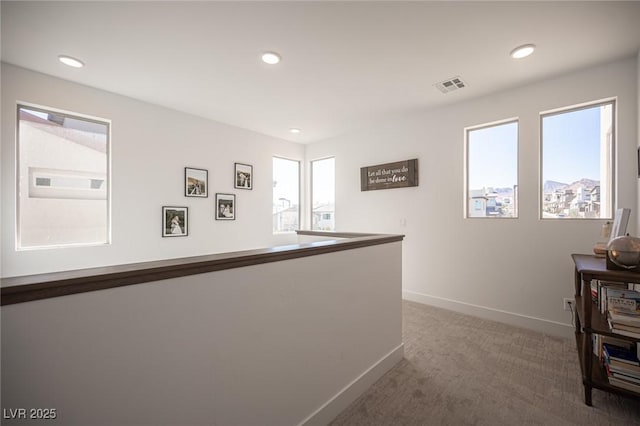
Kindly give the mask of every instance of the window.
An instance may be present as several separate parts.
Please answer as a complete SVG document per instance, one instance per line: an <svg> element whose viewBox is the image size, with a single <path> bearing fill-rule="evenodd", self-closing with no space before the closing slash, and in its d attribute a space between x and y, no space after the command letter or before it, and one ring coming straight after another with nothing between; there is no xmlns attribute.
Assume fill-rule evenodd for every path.
<svg viewBox="0 0 640 426"><path fill-rule="evenodd" d="M316 160L311 162L311 189L312 207L311 212L312 216L311 221L311 230L326 230L331 231L335 230L335 158L325 158L327 159Z"/></svg>
<svg viewBox="0 0 640 426"><path fill-rule="evenodd" d="M466 129L467 170L466 218L513 218L518 217L518 121L511 121Z"/></svg>
<svg viewBox="0 0 640 426"><path fill-rule="evenodd" d="M550 218L611 218L613 207L613 178L614 116L615 104L613 100L605 102L541 115L542 162L541 181L541 217L545 219Z"/></svg>
<svg viewBox="0 0 640 426"><path fill-rule="evenodd" d="M109 198L109 133L110 123L42 108L18 105L18 116L17 241L18 249L55 247L73 245L108 244L110 239Z"/></svg>
<svg viewBox="0 0 640 426"><path fill-rule="evenodd" d="M299 183L300 177L299 162L282 158L273 157L273 232L291 232L299 229Z"/></svg>

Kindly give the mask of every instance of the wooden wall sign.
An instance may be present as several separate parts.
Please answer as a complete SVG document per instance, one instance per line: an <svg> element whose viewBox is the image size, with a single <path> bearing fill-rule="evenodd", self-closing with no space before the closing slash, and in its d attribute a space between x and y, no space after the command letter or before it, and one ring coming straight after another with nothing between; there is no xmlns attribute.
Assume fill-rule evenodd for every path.
<svg viewBox="0 0 640 426"><path fill-rule="evenodd" d="M418 159L408 160L365 167L361 167L361 191L409 187L418 186Z"/></svg>

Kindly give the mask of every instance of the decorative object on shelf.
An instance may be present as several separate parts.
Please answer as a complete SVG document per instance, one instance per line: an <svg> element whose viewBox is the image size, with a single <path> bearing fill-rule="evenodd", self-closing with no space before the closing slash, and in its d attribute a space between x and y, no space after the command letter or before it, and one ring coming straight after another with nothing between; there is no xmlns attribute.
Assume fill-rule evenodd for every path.
<svg viewBox="0 0 640 426"><path fill-rule="evenodd" d="M612 269L635 270L640 268L640 239L634 237L628 236L619 237L612 239L607 246L607 269Z"/></svg>
<svg viewBox="0 0 640 426"><path fill-rule="evenodd" d="M243 189L252 190L253 174L253 167L254 166L240 163L235 163L234 171L234 184L235 188L239 189Z"/></svg>
<svg viewBox="0 0 640 426"><path fill-rule="evenodd" d="M215 220L235 220L236 206L235 199L235 194L230 194L216 193L216 207Z"/></svg>
<svg viewBox="0 0 640 426"><path fill-rule="evenodd" d="M418 159L408 160L371 166L361 168L361 191L398 188L418 186Z"/></svg>
<svg viewBox="0 0 640 426"><path fill-rule="evenodd" d="M162 206L162 237L173 237L188 236L188 208L186 207Z"/></svg>
<svg viewBox="0 0 640 426"><path fill-rule="evenodd" d="M630 208L620 208L616 210L614 220L612 226L609 242L615 238L625 236L630 214Z"/></svg>
<svg viewBox="0 0 640 426"><path fill-rule="evenodd" d="M618 237L625 236L630 213L630 208L618 208L616 211L613 223L608 228L607 224L610 222L605 223L601 231L601 240L594 245L593 252L599 257L607 257L607 246L612 240ZM608 237L604 237L604 233L610 232ZM607 267L609 267L610 260L607 260ZM617 269L613 263L613 269ZM603 240L608 242L602 243Z"/></svg>
<svg viewBox="0 0 640 426"><path fill-rule="evenodd" d="M612 228L612 221L606 221L601 228L600 237L598 241L594 244L593 250L594 254L598 257L605 257L606 255L608 242L610 241L610 237Z"/></svg>
<svg viewBox="0 0 640 426"><path fill-rule="evenodd" d="M208 197L208 170L205 169L201 169L185 167L185 196L190 197L201 197L205 198Z"/></svg>

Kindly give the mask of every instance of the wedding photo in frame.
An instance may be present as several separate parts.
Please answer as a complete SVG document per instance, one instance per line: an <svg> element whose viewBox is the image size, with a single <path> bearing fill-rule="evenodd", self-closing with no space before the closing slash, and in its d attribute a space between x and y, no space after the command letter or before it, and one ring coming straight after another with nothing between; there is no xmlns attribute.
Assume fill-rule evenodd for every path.
<svg viewBox="0 0 640 426"><path fill-rule="evenodd" d="M236 198L235 194L216 193L216 207L215 220L235 220L236 210Z"/></svg>
<svg viewBox="0 0 640 426"><path fill-rule="evenodd" d="M234 172L234 184L235 188L239 189L243 189L252 190L253 188L252 184L253 180L253 166L251 165L239 163L235 163Z"/></svg>
<svg viewBox="0 0 640 426"><path fill-rule="evenodd" d="M195 168L185 167L185 196L190 197L201 197L205 198L208 197L208 170Z"/></svg>
<svg viewBox="0 0 640 426"><path fill-rule="evenodd" d="M179 237L188 235L188 207L162 206L162 237Z"/></svg>

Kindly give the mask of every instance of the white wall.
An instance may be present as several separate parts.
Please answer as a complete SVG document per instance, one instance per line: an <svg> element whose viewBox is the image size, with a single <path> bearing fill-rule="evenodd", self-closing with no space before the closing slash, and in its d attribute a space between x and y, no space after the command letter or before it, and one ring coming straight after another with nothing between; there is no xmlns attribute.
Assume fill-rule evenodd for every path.
<svg viewBox="0 0 640 426"><path fill-rule="evenodd" d="M2 63L2 148L1 152L2 168L2 277L36 273L248 249L296 241L296 235L274 238L272 234L272 155L302 160L304 156L304 146L156 106ZM16 104L20 101L112 120L112 244L107 246L21 251L15 251L15 142ZM161 238L161 209L162 205L189 206L189 237ZM184 170L185 166L209 169L209 198L184 198ZM214 192L235 193L237 197L236 221L214 221ZM234 190L233 170L235 161L254 165L254 190Z"/></svg>
<svg viewBox="0 0 640 426"><path fill-rule="evenodd" d="M570 333L570 315L562 310L562 298L573 296L571 252L589 253L599 234L601 221L542 221L538 220L539 140L538 112L614 96L618 96L617 205L633 207L630 232L636 234L638 202L636 153L638 126L638 58L630 58L478 99L390 119L380 125L306 147L306 160L336 156L336 226L339 231L406 233L404 264L404 296L557 333ZM6 276L268 246L278 242L271 236L271 155L300 158L305 154L305 147L184 114L3 64L2 69L2 275ZM15 198L14 173L14 119L16 99L111 119L113 123L113 245L76 249L15 252L13 238ZM463 219L463 128L510 117L520 119L520 219L495 221ZM366 192L359 191L359 167L416 157L420 160L420 187ZM183 197L183 166L209 168L210 192L235 192L238 197L238 213L236 222L213 221L213 200ZM160 206L173 204L190 206L190 237L167 239L160 238ZM232 170L235 161L254 164L255 182L254 191L233 191Z"/></svg>
<svg viewBox="0 0 640 426"><path fill-rule="evenodd" d="M571 314L562 310L563 297L573 297L573 266L570 253L590 253L599 235L601 220L571 221L538 220L539 154L539 112L610 97L618 96L617 206L633 208L629 232L634 235L638 207L637 196L636 158L638 107L636 86L638 82L635 57L572 73L538 83L473 100L390 119L380 125L307 146L307 160L329 156L336 156L336 230L341 231L359 231L406 234L403 262L403 297L517 324L556 334L571 335ZM463 219L464 183L464 127L519 117L519 218L499 220ZM359 178L360 167L401 160L419 158L419 187L379 191L361 192Z"/></svg>
<svg viewBox="0 0 640 426"><path fill-rule="evenodd" d="M402 241L375 246L142 284L2 307L2 408L57 408L57 420L45 423L65 425L262 425L326 424L403 357L402 332L401 271ZM4 420L3 424L32 424Z"/></svg>

